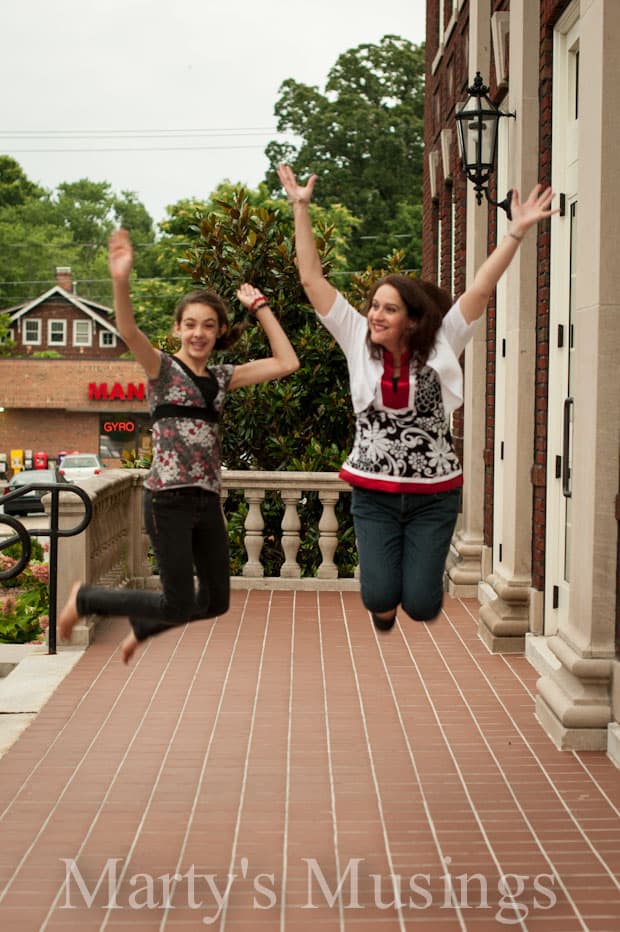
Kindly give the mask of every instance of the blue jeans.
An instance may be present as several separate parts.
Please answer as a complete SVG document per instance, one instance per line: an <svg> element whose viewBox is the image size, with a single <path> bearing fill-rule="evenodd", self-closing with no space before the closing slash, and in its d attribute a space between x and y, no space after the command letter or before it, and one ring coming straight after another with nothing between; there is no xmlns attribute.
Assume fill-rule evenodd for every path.
<svg viewBox="0 0 620 932"><path fill-rule="evenodd" d="M459 511L460 489L428 494L379 492L360 488L352 488L352 508L359 558L362 601L368 610L381 613L395 609L400 604L410 618L422 621L431 620L439 614L443 600L443 574L451 540Z"/></svg>
<svg viewBox="0 0 620 932"><path fill-rule="evenodd" d="M152 543L160 574L162 592L154 591L81 586L76 599L79 615L127 615L138 641L173 627L194 620L214 617L228 611L230 581L228 535L218 495L194 486L153 493L145 489L144 506L145 525ZM194 569L198 578L198 590L195 592Z"/></svg>

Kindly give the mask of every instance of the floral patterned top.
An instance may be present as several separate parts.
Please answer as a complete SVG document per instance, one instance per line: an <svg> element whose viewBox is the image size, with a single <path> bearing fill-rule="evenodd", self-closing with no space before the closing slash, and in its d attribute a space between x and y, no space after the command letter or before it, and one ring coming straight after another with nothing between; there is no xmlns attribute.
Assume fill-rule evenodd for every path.
<svg viewBox="0 0 620 932"><path fill-rule="evenodd" d="M456 453L443 407L439 377L433 369L426 365L415 374L415 400L413 409L390 410L389 388L396 395L397 391L382 380L383 407L377 408L373 404L356 416L354 448L340 470L340 476L352 485L381 491L431 493L457 488L463 485L462 470ZM408 386L399 385L399 389L407 391ZM405 382L410 374L405 371Z"/></svg>
<svg viewBox="0 0 620 932"><path fill-rule="evenodd" d="M162 354L159 376L148 382L148 397L152 416L158 407L170 405L191 408L205 409L205 394L209 394L215 417L211 419L188 417L180 415L158 417L154 422L152 431L153 457L151 468L144 485L153 492L186 486L197 486L219 494L221 489L221 445L219 424L216 418L223 410L225 395L235 366L227 364L208 367L203 378L192 377L180 361L167 354Z"/></svg>
<svg viewBox="0 0 620 932"><path fill-rule="evenodd" d="M339 294L330 312L319 318L339 343L347 358L356 422L353 449L341 469L340 476L351 485L379 491L434 493L461 487L463 483L462 469L455 451L449 427L449 414L462 403L462 374L457 358L473 334L473 326L464 321L458 301L445 316L427 364L420 368L408 356L401 357L400 376L394 379L392 355L384 350L382 360L371 357L366 344L367 321Z"/></svg>

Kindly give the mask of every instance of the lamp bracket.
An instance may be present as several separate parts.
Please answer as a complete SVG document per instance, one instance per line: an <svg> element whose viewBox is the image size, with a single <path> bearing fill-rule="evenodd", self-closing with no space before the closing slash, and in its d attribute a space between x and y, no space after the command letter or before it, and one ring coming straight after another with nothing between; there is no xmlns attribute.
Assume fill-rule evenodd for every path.
<svg viewBox="0 0 620 932"><path fill-rule="evenodd" d="M488 191L488 188L483 188L487 200L491 205L499 207L505 211L508 221L512 220L511 208L512 192L512 188L508 191L505 198L501 201L496 201L491 198ZM481 203L480 199L477 203Z"/></svg>

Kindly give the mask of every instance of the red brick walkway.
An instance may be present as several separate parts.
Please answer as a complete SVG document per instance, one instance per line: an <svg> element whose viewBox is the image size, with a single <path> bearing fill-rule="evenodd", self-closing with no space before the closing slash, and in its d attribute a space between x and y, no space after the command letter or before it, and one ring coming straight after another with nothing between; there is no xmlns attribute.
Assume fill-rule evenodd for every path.
<svg viewBox="0 0 620 932"><path fill-rule="evenodd" d="M234 592L231 612L222 620L194 624L150 641L127 669L118 659L118 643L127 630L118 619L98 627L98 637L28 729L0 762L0 927L4 930L226 930L230 932L388 932L392 930L487 930L505 927L550 932L620 929L620 773L603 753L557 752L534 718L535 671L523 657L490 656L476 635L475 604L448 599L442 619L430 625L406 623L378 639L356 593Z"/></svg>

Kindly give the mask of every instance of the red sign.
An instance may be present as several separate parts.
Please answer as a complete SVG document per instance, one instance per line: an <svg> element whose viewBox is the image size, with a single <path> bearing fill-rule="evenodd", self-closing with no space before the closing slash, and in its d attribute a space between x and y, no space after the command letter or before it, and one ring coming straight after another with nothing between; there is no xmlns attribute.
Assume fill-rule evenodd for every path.
<svg viewBox="0 0 620 932"><path fill-rule="evenodd" d="M89 400L100 401L130 401L134 400L141 401L145 401L145 387L143 383L134 384L130 382L125 388L119 383L114 383L110 388L106 382L97 384L91 381L88 386L88 396Z"/></svg>
<svg viewBox="0 0 620 932"><path fill-rule="evenodd" d="M135 430L135 423L131 421L122 422L110 421L105 421L103 424L103 431L106 433L133 433Z"/></svg>

